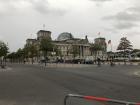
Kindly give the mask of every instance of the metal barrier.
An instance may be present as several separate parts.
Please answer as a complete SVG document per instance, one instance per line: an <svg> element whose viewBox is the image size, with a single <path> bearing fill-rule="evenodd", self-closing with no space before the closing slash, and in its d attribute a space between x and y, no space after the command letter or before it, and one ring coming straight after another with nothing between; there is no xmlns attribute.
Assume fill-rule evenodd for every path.
<svg viewBox="0 0 140 105"><path fill-rule="evenodd" d="M79 98L87 100L95 101L102 102L106 102L115 103L127 105L140 105L140 103L133 102L129 102L125 101L112 99L108 98L99 97L91 96L87 96L72 94L67 94L69 95L65 96L64 103L64 105L67 105L67 101L70 97Z"/></svg>

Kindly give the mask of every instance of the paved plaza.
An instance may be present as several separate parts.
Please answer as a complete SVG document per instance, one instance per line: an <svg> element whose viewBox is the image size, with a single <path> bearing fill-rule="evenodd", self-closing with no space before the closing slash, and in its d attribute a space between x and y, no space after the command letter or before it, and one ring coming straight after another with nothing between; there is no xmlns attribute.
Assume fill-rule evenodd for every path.
<svg viewBox="0 0 140 105"><path fill-rule="evenodd" d="M93 65L86 66L80 65L63 65L61 68L60 65L54 66L51 65L46 67L35 64L36 65L24 64L9 64L7 69L4 70L0 69L0 105L63 105L64 96L70 93L86 95L91 95L111 98L129 101L134 101L139 102L140 100L139 93L140 95L140 66L132 65L117 65L113 67L111 67L108 65L103 65L100 67Z"/></svg>

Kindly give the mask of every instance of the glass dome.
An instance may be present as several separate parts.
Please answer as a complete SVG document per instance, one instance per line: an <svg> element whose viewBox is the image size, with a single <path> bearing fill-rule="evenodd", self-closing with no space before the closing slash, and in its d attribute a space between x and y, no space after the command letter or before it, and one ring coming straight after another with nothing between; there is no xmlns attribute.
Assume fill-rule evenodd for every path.
<svg viewBox="0 0 140 105"><path fill-rule="evenodd" d="M73 39L74 38L72 34L67 32L64 32L60 34L57 39L59 41L61 41L69 39Z"/></svg>

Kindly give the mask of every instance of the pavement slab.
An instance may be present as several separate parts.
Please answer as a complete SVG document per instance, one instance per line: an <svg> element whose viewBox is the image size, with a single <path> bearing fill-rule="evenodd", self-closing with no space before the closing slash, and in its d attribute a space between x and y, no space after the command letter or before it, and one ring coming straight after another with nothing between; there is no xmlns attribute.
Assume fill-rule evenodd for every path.
<svg viewBox="0 0 140 105"><path fill-rule="evenodd" d="M139 103L140 97L139 98L140 90L139 92L140 86L140 78L136 78L135 74L134 76L129 74L130 72L132 73L140 68L139 66L116 66L112 67L108 66L103 66L99 67L95 66L89 66L81 68L77 67L78 68L50 68L46 68L36 65L35 65L13 64L8 66L12 69L7 72L0 72L0 105L63 105L64 97L68 94L70 93L86 95L91 95L104 97L123 100L130 101L138 101Z"/></svg>

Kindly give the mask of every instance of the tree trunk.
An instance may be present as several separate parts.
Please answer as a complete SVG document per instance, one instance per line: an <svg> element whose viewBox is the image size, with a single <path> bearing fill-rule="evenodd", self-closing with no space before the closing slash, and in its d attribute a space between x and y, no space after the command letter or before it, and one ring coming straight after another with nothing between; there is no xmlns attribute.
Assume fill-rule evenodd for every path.
<svg viewBox="0 0 140 105"><path fill-rule="evenodd" d="M32 56L32 65L34 63L33 58Z"/></svg>
<svg viewBox="0 0 140 105"><path fill-rule="evenodd" d="M124 50L124 55L123 53L124 57L124 65L126 65L125 56L125 48Z"/></svg>

